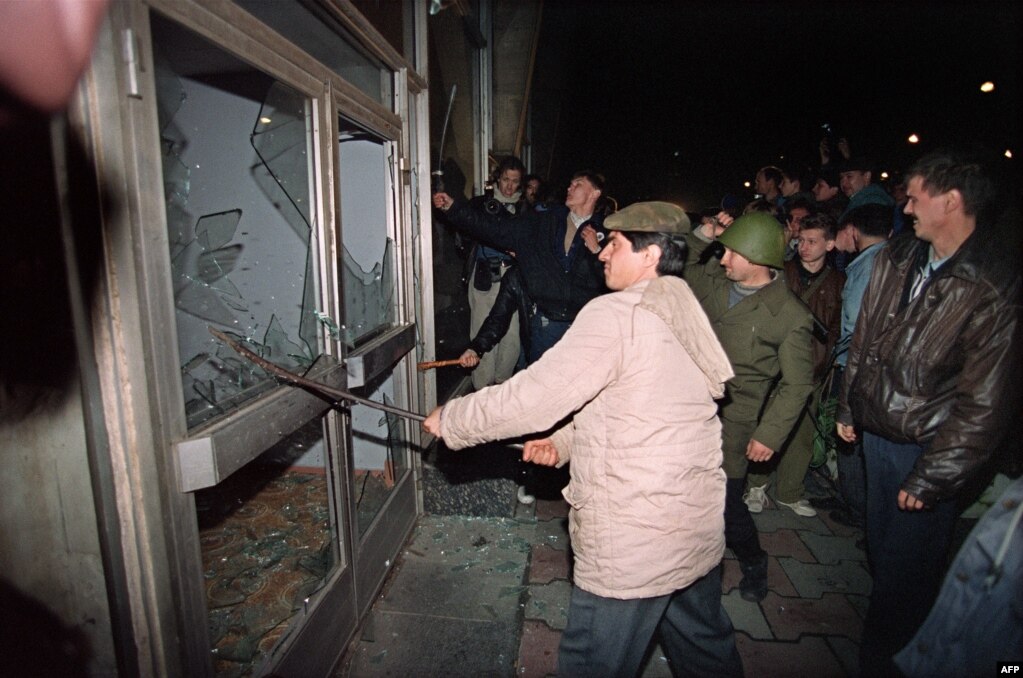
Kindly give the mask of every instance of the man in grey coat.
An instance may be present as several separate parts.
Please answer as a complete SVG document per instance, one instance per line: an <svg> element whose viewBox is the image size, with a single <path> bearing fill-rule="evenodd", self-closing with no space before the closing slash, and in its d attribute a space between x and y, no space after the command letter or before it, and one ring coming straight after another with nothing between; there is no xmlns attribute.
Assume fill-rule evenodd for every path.
<svg viewBox="0 0 1023 678"><path fill-rule="evenodd" d="M724 549L725 474L722 469L721 434L714 398L721 396L732 371L725 354L697 300L683 280L684 248L677 236L690 228L685 212L673 204L637 203L607 218L604 225L612 232L600 256L607 285L614 293L595 298L581 310L565 336L530 367L504 383L449 402L429 415L423 427L454 449L540 431L544 437L526 443L523 459L546 465L570 464L571 480L563 493L570 506L570 533L574 555L574 584L568 618L559 651L559 676L635 676L656 630L676 674L726 676L742 675L732 626L721 604L720 562Z"/></svg>

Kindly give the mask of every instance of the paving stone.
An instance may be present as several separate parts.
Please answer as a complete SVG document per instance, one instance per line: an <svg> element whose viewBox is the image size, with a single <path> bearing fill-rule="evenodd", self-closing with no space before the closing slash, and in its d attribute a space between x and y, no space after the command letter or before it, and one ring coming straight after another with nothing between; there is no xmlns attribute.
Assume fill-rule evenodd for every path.
<svg viewBox="0 0 1023 678"><path fill-rule="evenodd" d="M769 640L773 638L770 627L758 603L743 600L737 589L722 597L722 603L736 631L745 633L752 638Z"/></svg>
<svg viewBox="0 0 1023 678"><path fill-rule="evenodd" d="M535 514L537 520L567 519L569 508L567 502L563 499L554 499L550 500L537 498Z"/></svg>
<svg viewBox="0 0 1023 678"><path fill-rule="evenodd" d="M761 546L769 555L777 557L788 556L807 563L815 562L814 556L800 537L800 532L792 529L781 528L772 532L761 534L760 538ZM807 533L811 536L818 536L811 533Z"/></svg>
<svg viewBox="0 0 1023 678"><path fill-rule="evenodd" d="M785 598L770 592L761 605L764 615L768 622L775 638L782 640L796 640L805 635L846 636L858 642L862 632L862 619L843 594L826 593L819 599L795 598Z"/></svg>
<svg viewBox="0 0 1023 678"><path fill-rule="evenodd" d="M557 666L558 648L562 632L551 629L545 622L526 619L523 624L517 664L517 675L526 678L542 678L546 676L556 674Z"/></svg>
<svg viewBox="0 0 1023 678"><path fill-rule="evenodd" d="M834 535L840 537L857 539L864 536L864 532L862 528L858 528L845 525L836 522L830 518L830 511L819 511L818 515Z"/></svg>
<svg viewBox="0 0 1023 678"><path fill-rule="evenodd" d="M566 550L570 550L570 540L568 530L567 519L556 519L547 520L539 520L535 523L533 531L532 542L534 545L545 544L557 549Z"/></svg>
<svg viewBox="0 0 1023 678"><path fill-rule="evenodd" d="M373 613L375 632L373 641L361 641L357 644L347 675L359 678L370 676L496 676L511 678L515 674L515 661L517 650L517 624L514 620L497 622L483 622L415 614L395 613L375 610Z"/></svg>
<svg viewBox="0 0 1023 678"><path fill-rule="evenodd" d="M836 564L842 561L866 561L866 553L856 547L854 540L849 537L820 535L808 532L802 535L802 539L815 557L816 561L822 564Z"/></svg>
<svg viewBox="0 0 1023 678"><path fill-rule="evenodd" d="M845 675L842 665L831 649L825 639L817 637L805 637L796 642L785 642L754 640L739 632L736 636L738 650L743 661L746 678L783 678L836 677Z"/></svg>
<svg viewBox="0 0 1023 678"><path fill-rule="evenodd" d="M797 596L796 590L776 558L768 556L768 588L782 595L791 596ZM737 591L742 575L738 561L734 559L725 559L721 562L723 567L722 576L722 582L723 592L729 592L733 589Z"/></svg>
<svg viewBox="0 0 1023 678"><path fill-rule="evenodd" d="M821 520L819 516L810 518L798 516L789 509L766 508L761 513L752 515L757 528L761 535L774 532L780 529L807 530L821 534L831 534L829 527Z"/></svg>
<svg viewBox="0 0 1023 678"><path fill-rule="evenodd" d="M385 594L377 604L377 609L394 612L427 612L431 614L486 621L515 618L525 591L524 584L532 526L526 526L509 519L493 518L456 518L432 516L420 521L394 572Z"/></svg>
<svg viewBox="0 0 1023 678"><path fill-rule="evenodd" d="M847 637L841 636L827 637L828 643L842 664L847 675L853 677L859 676L859 654L860 644Z"/></svg>
<svg viewBox="0 0 1023 678"><path fill-rule="evenodd" d="M834 565L806 564L790 558L780 558L779 563L796 590L798 596L805 598L820 598L826 591L846 594L869 595L871 588L871 579L862 563L855 561L843 561Z"/></svg>
<svg viewBox="0 0 1023 678"><path fill-rule="evenodd" d="M849 601L857 611L862 619L866 619L867 609L869 605L869 596L865 595L857 595L849 594L847 597Z"/></svg>
<svg viewBox="0 0 1023 678"><path fill-rule="evenodd" d="M515 519L522 522L535 522L536 518L536 507L535 502L531 504L525 504L518 502L516 498L513 502L512 514Z"/></svg>
<svg viewBox="0 0 1023 678"><path fill-rule="evenodd" d="M568 550L554 548L545 544L541 544L533 547L531 553L528 580L530 584L544 584L556 579L569 580L571 564Z"/></svg>
<svg viewBox="0 0 1023 678"><path fill-rule="evenodd" d="M525 618L531 620L542 620L551 628L562 632L566 626L571 590L571 583L561 580L555 580L548 584L540 585L529 585L525 608Z"/></svg>

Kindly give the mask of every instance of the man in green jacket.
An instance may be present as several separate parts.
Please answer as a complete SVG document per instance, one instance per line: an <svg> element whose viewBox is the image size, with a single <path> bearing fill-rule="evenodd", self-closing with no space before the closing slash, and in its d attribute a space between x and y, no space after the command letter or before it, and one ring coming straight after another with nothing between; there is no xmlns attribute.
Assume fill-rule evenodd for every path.
<svg viewBox="0 0 1023 678"><path fill-rule="evenodd" d="M738 558L743 575L739 590L744 600L761 601L767 594L767 555L761 548L755 524L742 498L748 462L766 462L786 442L814 386L811 340L812 313L788 288L782 273L785 244L782 226L768 213L746 214L727 226L731 219L722 213L717 224L704 224L687 236L688 253L685 277L706 312L735 372L718 410L722 424L724 467L727 477L725 517L726 542ZM725 247L720 261L713 257L702 265L698 260L715 238Z"/></svg>

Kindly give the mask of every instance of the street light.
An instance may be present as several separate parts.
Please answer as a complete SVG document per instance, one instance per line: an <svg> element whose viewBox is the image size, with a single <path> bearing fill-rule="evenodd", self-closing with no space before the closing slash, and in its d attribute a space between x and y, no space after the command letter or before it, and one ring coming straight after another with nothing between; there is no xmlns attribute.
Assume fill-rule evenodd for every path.
<svg viewBox="0 0 1023 678"><path fill-rule="evenodd" d="M986 81L980 85L980 91L984 93L989 93L994 91L995 87L994 83L990 81Z"/></svg>
<svg viewBox="0 0 1023 678"><path fill-rule="evenodd" d="M907 138L907 141L912 144L917 144L920 140L917 134L913 133Z"/></svg>

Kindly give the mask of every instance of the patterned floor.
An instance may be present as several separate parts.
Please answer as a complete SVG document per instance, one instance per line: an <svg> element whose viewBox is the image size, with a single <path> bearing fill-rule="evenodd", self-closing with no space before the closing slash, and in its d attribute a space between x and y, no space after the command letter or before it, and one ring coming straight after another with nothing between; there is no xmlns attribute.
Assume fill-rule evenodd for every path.
<svg viewBox="0 0 1023 678"><path fill-rule="evenodd" d="M251 675L288 629L291 616L322 583L333 560L325 474L284 471L275 466L252 466L242 469L216 487L197 493L196 502L209 614L209 623L216 675L231 678Z"/></svg>

